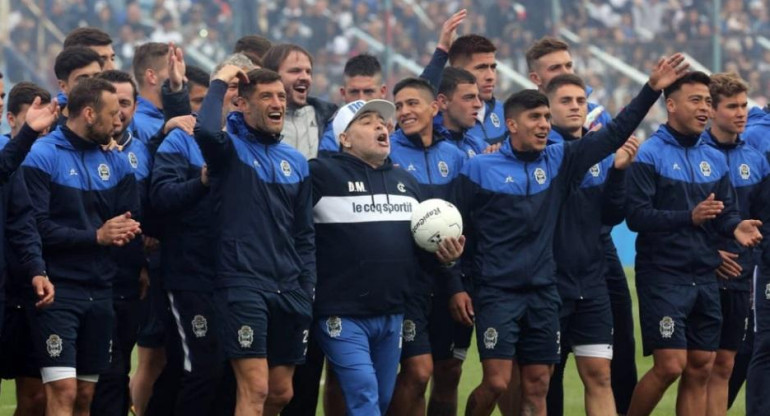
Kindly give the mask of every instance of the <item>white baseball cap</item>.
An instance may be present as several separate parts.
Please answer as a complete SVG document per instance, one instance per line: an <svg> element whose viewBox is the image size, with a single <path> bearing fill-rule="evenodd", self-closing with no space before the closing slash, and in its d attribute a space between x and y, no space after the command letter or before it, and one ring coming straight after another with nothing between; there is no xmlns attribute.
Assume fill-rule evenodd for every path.
<svg viewBox="0 0 770 416"><path fill-rule="evenodd" d="M392 118L395 112L395 105L389 101L380 99L374 99L369 101L359 100L351 102L340 108L337 112L332 122L333 133L336 140L339 144L339 135L345 131L359 116L367 112L376 112L387 122Z"/></svg>

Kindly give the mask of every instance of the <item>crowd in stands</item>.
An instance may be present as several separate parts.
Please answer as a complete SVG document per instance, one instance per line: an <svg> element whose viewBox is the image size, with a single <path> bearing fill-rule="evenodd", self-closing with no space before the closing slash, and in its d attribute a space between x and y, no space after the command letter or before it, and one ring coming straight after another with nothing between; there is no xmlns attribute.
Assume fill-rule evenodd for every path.
<svg viewBox="0 0 770 416"><path fill-rule="evenodd" d="M49 69L60 48L50 32L38 30L37 17L26 4L35 3L64 34L83 24L102 28L115 39L120 69L128 69L135 45L149 41L174 42L199 51L215 63L226 57L237 38L248 33L263 35L276 42L287 42L301 45L315 54L313 95L339 103L338 88L342 75L342 66L349 57L364 51L373 52L371 46L352 34L351 27L361 29L380 41L390 40L394 51L422 66L427 64L435 46L437 29L456 10L466 8L471 12L458 33L482 33L501 47L497 58L523 75L527 73L524 50L535 39L564 28L580 37L581 43L572 45L578 71L594 89L592 100L604 103L614 115L638 87L635 82L589 53L588 43L644 72L661 56L683 49L708 68L713 66L713 38L714 32L712 2L695 0L559 0L559 10L552 10L552 2L540 0L393 0L390 31L386 30L387 13L382 2L374 0L218 0L207 2L192 0L40 0L13 0L9 23L10 43L19 56L26 57L51 88L56 87L55 78ZM722 70L733 70L749 82L754 100L762 106L768 102L763 93L770 88L770 50L760 46L759 37L770 36L770 0L724 0L718 14L721 33ZM498 96L505 97L520 87L502 75ZM391 83L413 73L395 64L390 77ZM662 112L651 112L650 120L661 120ZM10 79L14 81L14 68L6 68ZM560 20L559 26L552 24L555 11ZM36 45L49 45L44 51L36 50Z"/></svg>

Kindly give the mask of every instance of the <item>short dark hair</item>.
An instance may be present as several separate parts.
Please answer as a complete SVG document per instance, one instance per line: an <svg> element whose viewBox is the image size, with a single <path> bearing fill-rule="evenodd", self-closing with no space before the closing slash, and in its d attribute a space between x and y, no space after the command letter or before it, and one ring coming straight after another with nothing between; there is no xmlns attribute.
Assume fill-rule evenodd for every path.
<svg viewBox="0 0 770 416"><path fill-rule="evenodd" d="M748 93L748 85L740 76L733 72L728 73L719 73L711 75L709 88L712 102L712 107L716 108L722 98L729 98L741 93Z"/></svg>
<svg viewBox="0 0 770 416"><path fill-rule="evenodd" d="M537 108L543 106L549 107L548 97L535 89L525 89L511 95L504 103L504 110L505 118L507 119L516 117L520 112Z"/></svg>
<svg viewBox="0 0 770 416"><path fill-rule="evenodd" d="M436 98L436 94L435 90L431 84L426 80L422 78L409 77L399 81L394 87L393 92L394 97L402 90L405 88L412 88L424 91L430 95L434 99Z"/></svg>
<svg viewBox="0 0 770 416"><path fill-rule="evenodd" d="M73 46L84 46L88 47L93 46L106 46L113 43L113 41L107 33L95 27L82 27L80 28L76 28L67 35L64 41L63 47L66 48Z"/></svg>
<svg viewBox="0 0 770 416"><path fill-rule="evenodd" d="M584 81L578 76L574 74L560 74L552 79L546 86L544 93L549 96L563 86L568 85L572 85L577 86L586 91L586 86Z"/></svg>
<svg viewBox="0 0 770 416"><path fill-rule="evenodd" d="M343 73L345 77L364 76L374 77L382 74L381 64L375 56L365 53L350 58L345 64Z"/></svg>
<svg viewBox="0 0 770 416"><path fill-rule="evenodd" d="M36 97L40 97L42 103L46 103L51 101L51 96L48 91L34 83L24 81L26 82L20 82L13 87L9 93L7 103L8 113L15 115L18 115L24 105L31 105L34 101Z"/></svg>
<svg viewBox="0 0 770 416"><path fill-rule="evenodd" d="M686 84L702 84L708 87L710 86L710 77L703 72L699 71L694 71L686 74L664 89L664 97L668 98L672 94L681 89L682 86Z"/></svg>
<svg viewBox="0 0 770 416"><path fill-rule="evenodd" d="M563 41L553 37L547 36L538 40L527 50L525 55L527 64L530 71L532 71L537 60L546 55L559 51L569 51L569 45Z"/></svg>
<svg viewBox="0 0 770 416"><path fill-rule="evenodd" d="M494 53L497 49L493 43L486 37L476 34L469 34L458 37L451 45L448 52L448 58L451 66L453 66L461 61L470 60L473 54L482 53Z"/></svg>
<svg viewBox="0 0 770 416"><path fill-rule="evenodd" d="M268 39L262 36L256 35L247 35L238 39L235 44L233 51L233 53L243 53L250 57L249 53L260 59L261 59L272 46L272 42Z"/></svg>
<svg viewBox="0 0 770 416"><path fill-rule="evenodd" d="M138 96L138 89L136 84L130 74L124 71L116 70L108 70L101 73L97 75L97 78L103 79L112 83L127 83L131 84L133 91L133 96L135 102Z"/></svg>
<svg viewBox="0 0 770 416"><path fill-rule="evenodd" d="M187 65L186 68L185 75L189 82L193 84L202 86L208 88L210 83L210 75L205 71L199 67L191 65Z"/></svg>
<svg viewBox="0 0 770 416"><path fill-rule="evenodd" d="M280 66L292 52L297 52L306 55L310 61L311 67L313 64L313 59L309 52L300 46L295 44L282 43L284 44L273 45L262 58L262 61L264 68L269 69L273 71L278 72Z"/></svg>
<svg viewBox="0 0 770 416"><path fill-rule="evenodd" d="M263 84L269 84L281 80L280 76L277 72L267 69L262 68L249 71L247 74L249 80L249 84L239 83L238 89L238 95L245 98L254 93L258 85Z"/></svg>
<svg viewBox="0 0 770 416"><path fill-rule="evenodd" d="M446 67L443 71L440 85L439 86L438 93L447 96L447 97L452 95L460 84L476 84L477 81L475 76L468 71L460 68L450 67Z"/></svg>
<svg viewBox="0 0 770 416"><path fill-rule="evenodd" d="M148 42L137 47L135 50L132 66L135 79L139 87L144 86L144 75L147 69L158 70L165 61L169 50L169 45L165 43L153 42Z"/></svg>
<svg viewBox="0 0 770 416"><path fill-rule="evenodd" d="M102 92L116 93L116 89L109 81L98 78L89 78L81 81L72 89L68 95L68 102L67 106L69 111L69 117L72 118L78 117L85 108L90 106L97 112L101 111L102 105Z"/></svg>
<svg viewBox="0 0 770 416"><path fill-rule="evenodd" d="M87 66L96 61L100 66L104 65L98 53L87 47L83 46L73 46L62 50L57 56L55 60L54 69L55 74L58 80L67 81L72 72L76 70Z"/></svg>

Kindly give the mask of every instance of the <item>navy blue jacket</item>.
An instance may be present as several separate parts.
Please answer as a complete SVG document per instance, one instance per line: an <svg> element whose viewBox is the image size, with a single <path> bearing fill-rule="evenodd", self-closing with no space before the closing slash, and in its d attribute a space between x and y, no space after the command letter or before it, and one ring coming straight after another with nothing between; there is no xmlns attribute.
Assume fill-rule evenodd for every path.
<svg viewBox="0 0 770 416"><path fill-rule="evenodd" d="M758 195L762 186L770 186L770 165L761 153L749 145L741 138L734 144L719 144L708 130L702 136L702 140L725 155L729 172L729 178L736 192L738 207L741 219L751 219L758 218L758 211L769 208L758 201ZM719 243L718 249L739 254L737 261L741 266L743 270L740 278L718 279L721 288L750 292L751 281L756 260L754 249L744 247L737 243L734 238L722 238Z"/></svg>
<svg viewBox="0 0 770 416"><path fill-rule="evenodd" d="M768 114L762 109L755 107L750 110L746 129L742 136L742 137L745 142L759 151L770 161L770 130L770 114Z"/></svg>
<svg viewBox="0 0 770 416"><path fill-rule="evenodd" d="M717 251L718 233L725 238L733 238L733 233L740 220L735 192L731 184L725 156L698 137L686 137L673 131L667 126L661 126L658 131L643 143L628 174L627 187L627 223L630 229L639 233L636 242L636 268L637 284L687 284L714 283L716 268L722 263ZM702 226L695 226L692 221L692 209L714 192L716 200L723 201L725 207L721 215Z"/></svg>
<svg viewBox="0 0 770 416"><path fill-rule="evenodd" d="M145 235L156 235L148 220L149 210L148 187L149 178L152 162L152 158L146 144L136 138L133 131L129 128L124 132L119 149L114 149L128 164L135 177L142 215L142 230ZM148 266L144 250L143 240L141 236L136 238L124 247L113 249L118 269L113 286L113 298L118 299L137 299L140 294L139 277L142 268Z"/></svg>
<svg viewBox="0 0 770 416"><path fill-rule="evenodd" d="M564 299L580 299L606 296L607 292L604 263L605 251L601 237L603 225L615 225L623 220L625 200L624 171L614 169L614 153L593 166L581 177L570 185L567 198L560 212L554 239L554 257L556 264L557 280L560 296ZM549 143L571 142L579 139L554 127L549 136Z"/></svg>
<svg viewBox="0 0 770 416"><path fill-rule="evenodd" d="M136 218L141 216L136 181L130 166L118 152L102 150L99 145L84 140L64 126L37 141L23 164L23 173L32 203L32 209L43 244L45 261L50 279L56 286L57 296L81 298L98 297L109 297L117 267L108 247L97 244L96 231L108 220L129 210Z"/></svg>
<svg viewBox="0 0 770 416"><path fill-rule="evenodd" d="M412 292L413 284L421 279L419 254L410 230L410 222L413 209L420 199L420 185L403 169L395 168L389 159L383 166L375 169L359 159L346 153L335 153L326 158L316 159L309 161L313 187L313 195L317 268L318 280L314 305L316 316L340 315L361 316L403 313L406 299Z"/></svg>
<svg viewBox="0 0 770 416"><path fill-rule="evenodd" d="M312 206L312 189L307 162L299 152L280 141L280 135L270 135L248 128L241 113L233 112L228 117L227 133L221 130L221 110L227 83L214 79L204 100L196 128L195 136L211 174L213 198L217 201L214 223L217 261L216 270L216 285L226 287L249 287L266 291L283 291L303 288L310 296L315 286L315 251Z"/></svg>
<svg viewBox="0 0 770 416"><path fill-rule="evenodd" d="M137 100L137 108L133 119L131 128L135 132L138 139L146 144L149 143L151 137L157 133L163 126L165 119L163 111L141 96Z"/></svg>
<svg viewBox="0 0 770 416"><path fill-rule="evenodd" d="M604 159L623 144L636 128L660 94L645 85L637 97L611 122L600 130L589 134L581 140L548 146L542 152L518 152L513 149L510 140L506 140L498 153L478 156L466 161L453 197L464 218L464 224L472 224L477 238L477 247L472 275L476 283L508 289L524 289L542 287L556 284L556 268L553 254L554 234L561 207L574 181L583 177L590 167ZM461 291L462 287L456 280L449 290Z"/></svg>
<svg viewBox="0 0 770 416"><path fill-rule="evenodd" d="M199 147L194 138L182 130L174 129L168 135L160 146L156 154L152 173L151 200L154 211L164 219L164 228L161 247L161 266L164 289L172 290L209 291L213 289L215 254L215 246L212 237L215 232L213 228L214 203L208 188L201 181L201 170L205 163Z"/></svg>
<svg viewBox="0 0 770 416"><path fill-rule="evenodd" d="M19 301L21 296L32 297L31 284L31 278L45 273L45 266L42 256L42 246L35 222L31 212L31 202L24 181L22 170L17 170L11 177L10 181L0 187L2 194L2 205L0 205L0 239L4 245L4 256L0 256L0 299L5 299L7 287L8 297ZM0 148L4 148L11 138L4 134L0 139Z"/></svg>

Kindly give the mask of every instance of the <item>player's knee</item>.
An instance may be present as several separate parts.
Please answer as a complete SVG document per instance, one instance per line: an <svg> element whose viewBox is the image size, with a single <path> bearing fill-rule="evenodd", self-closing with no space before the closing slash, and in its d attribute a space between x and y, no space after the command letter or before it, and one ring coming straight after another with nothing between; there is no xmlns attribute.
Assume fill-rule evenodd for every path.
<svg viewBox="0 0 770 416"><path fill-rule="evenodd" d="M455 359L450 359L446 360L438 361L434 364L434 382L436 386L449 387L455 387L459 385L460 380L462 373L462 361Z"/></svg>
<svg viewBox="0 0 770 416"><path fill-rule="evenodd" d="M291 400L293 396L293 389L291 383L289 383L284 385L278 386L275 388L270 387L267 397L267 402L273 406L277 408L282 408L286 406Z"/></svg>
<svg viewBox="0 0 770 416"><path fill-rule="evenodd" d="M545 398L548 391L550 380L550 373L547 371L530 372L529 374L522 374L521 382L522 384L522 391L524 396L532 398Z"/></svg>
<svg viewBox="0 0 770 416"><path fill-rule="evenodd" d="M663 361L656 361L653 367L653 371L659 378L667 383L672 383L682 375L686 365L686 361L682 362L678 360L671 359Z"/></svg>
<svg viewBox="0 0 770 416"><path fill-rule="evenodd" d="M17 407L16 414L23 415L37 416L38 415L42 416L45 412L45 407L46 397L45 393L41 388L34 391L17 391Z"/></svg>
<svg viewBox="0 0 770 416"><path fill-rule="evenodd" d="M734 357L730 355L724 354L718 354L716 359L715 359L711 374L712 377L716 377L722 379L729 379L732 373L734 365Z"/></svg>
<svg viewBox="0 0 770 416"><path fill-rule="evenodd" d="M505 377L507 376L501 374L492 376L484 377L482 381L482 385L491 393L497 397L499 397L507 391L510 381L510 377Z"/></svg>
<svg viewBox="0 0 770 416"><path fill-rule="evenodd" d="M48 383L46 386L48 392L47 399L68 407L73 407L78 393L76 384L74 379L68 379Z"/></svg>
<svg viewBox="0 0 770 416"><path fill-rule="evenodd" d="M404 368L406 378L408 379L410 383L425 389L433 373L433 366L431 361L419 361L421 362L411 363Z"/></svg>
<svg viewBox="0 0 770 416"><path fill-rule="evenodd" d="M590 366L584 369L583 379L587 387L592 388L607 388L611 387L610 365L598 365L596 366Z"/></svg>

